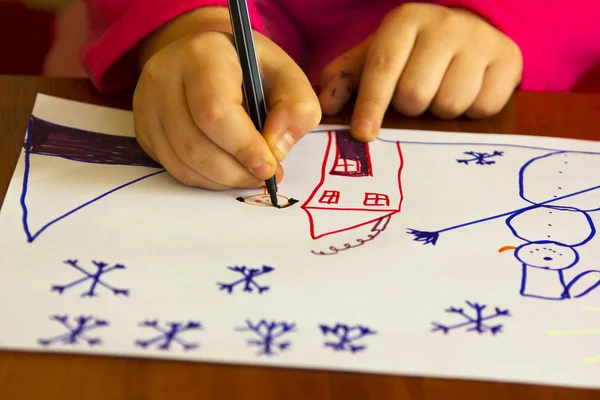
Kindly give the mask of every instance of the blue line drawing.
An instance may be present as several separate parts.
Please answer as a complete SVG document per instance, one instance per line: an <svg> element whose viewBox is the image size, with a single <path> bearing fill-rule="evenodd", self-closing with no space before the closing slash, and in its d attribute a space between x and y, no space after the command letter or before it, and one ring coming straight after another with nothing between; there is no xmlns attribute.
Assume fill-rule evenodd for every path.
<svg viewBox="0 0 600 400"><path fill-rule="evenodd" d="M146 349L156 344L158 349L166 351L170 350L171 344L174 342L180 345L184 351L193 350L198 348L199 344L186 341L180 338L181 334L187 331L196 330L201 330L202 326L200 322L194 321L190 321L186 323L180 322L166 322L164 328L160 326L159 322L155 320L141 322L139 326L152 328L160 333L160 334L149 339L143 340L136 340L134 345Z"/></svg>
<svg viewBox="0 0 600 400"><path fill-rule="evenodd" d="M287 340L280 340L280 337L295 331L295 323L269 321L262 319L257 323L254 323L249 320L246 320L246 326L241 328L236 328L236 331L241 332L252 332L260 338L256 339L248 339L246 343L250 346L257 346L259 349L256 355L260 356L264 355L269 356L275 355L289 349L291 346L291 341Z"/></svg>
<svg viewBox="0 0 600 400"><path fill-rule="evenodd" d="M396 139L385 139L377 136L376 141L387 143L391 143L395 145L399 142L403 145L448 146L471 147L481 146L490 147L503 147L521 149L547 151L551 152L562 151L568 151L560 148L556 148L533 146L522 145L507 143L496 143L474 142L438 142L432 141L428 142L422 141L400 140ZM328 133L333 130L338 131L349 131L349 129L345 129L328 129L314 130L309 133L311 135ZM586 154L600 154L600 152L587 152L577 151L577 153Z"/></svg>
<svg viewBox="0 0 600 400"><path fill-rule="evenodd" d="M466 303L475 314L476 315L471 315L462 308L450 307L444 311L448 313L461 316L462 321L451 325L447 325L434 322L431 331L434 332L440 331L446 334L453 330L465 328L467 332L476 332L480 334L488 332L494 335L502 332L503 324L489 325L484 322L501 317L510 317L511 315L508 309L502 309L495 307L494 311L484 316L485 305L474 302L466 301Z"/></svg>
<svg viewBox="0 0 600 400"><path fill-rule="evenodd" d="M368 347L363 344L354 344L365 336L378 334L377 332L366 326L360 325L348 325L339 323L333 326L329 326L324 324L319 325L320 330L324 336L332 335L336 337L337 341L326 341L324 344L325 347L329 347L335 351L348 351L353 354L364 350Z"/></svg>
<svg viewBox="0 0 600 400"><path fill-rule="evenodd" d="M28 243L32 242L51 226L92 204L114 193L138 182L166 172L161 166L145 155L134 138L90 132L51 123L33 116L30 120L24 145L24 172L20 202L23 214L22 222ZM137 167L159 168L160 170L142 176L99 195L48 222L36 231L32 231L29 224L29 212L27 204L27 197L32 155L55 157L78 162L111 165L127 165Z"/></svg>
<svg viewBox="0 0 600 400"><path fill-rule="evenodd" d="M31 116L24 145L24 161L25 165L22 189L20 201L23 214L22 223L28 243L32 243L44 232L53 225L94 203L116 192L141 181L166 172L164 168L146 155L133 137L127 137L86 131L56 124ZM30 226L27 199L31 155L46 156L60 158L76 162L111 165L124 165L157 168L158 170L123 184L100 195L44 224L41 228L34 232ZM499 143L445 142L433 142L401 141L403 145L443 145L469 147L486 146L555 151L560 149ZM399 140L376 138L381 142L398 144ZM325 130L314 130L310 134L320 134L328 132L330 128Z"/></svg>
<svg viewBox="0 0 600 400"><path fill-rule="evenodd" d="M244 285L243 290L245 292L253 293L254 291L253 287L261 294L271 288L268 286L260 286L254 279L260 276L272 272L275 268L264 265L261 269L249 268L242 266L226 267L230 270L242 275L242 278L231 283L226 283L218 282L219 290L225 290L230 294L232 293L235 287L242 284Z"/></svg>
<svg viewBox="0 0 600 400"><path fill-rule="evenodd" d="M588 174L583 175L600 155L595 153L563 151L557 151L533 158L524 164L519 173L519 182L518 186L520 197L530 205L514 210L434 231L408 229L408 233L414 236L413 240L426 244L437 245L441 233L452 231L500 218L506 217L505 223L515 237L525 243L514 247L514 255L521 265L522 273L520 295L543 300L563 300L583 297L600 286L600 271L595 269L585 270L578 273L570 270L580 262L578 248L587 244L596 236L596 229L590 213L600 211L600 175L595 176ZM566 271L575 275L567 277Z"/></svg>
<svg viewBox="0 0 600 400"><path fill-rule="evenodd" d="M74 325L70 323L68 315L54 315L49 318L63 325L69 332L50 338L37 340L39 344L46 347L50 346L56 343L60 343L68 345L74 345L83 342L87 343L90 347L100 345L102 342L101 338L97 337L89 338L85 333L100 327L104 327L108 326L108 321L101 319L97 319L92 316L81 316L73 318Z"/></svg>
<svg viewBox="0 0 600 400"><path fill-rule="evenodd" d="M489 160L495 157L499 157L503 156L504 152L502 151L493 151L493 153L479 152L471 151L467 151L462 154L464 154L472 157L471 158L463 159L459 159L455 160L460 164L461 163L466 165L470 165L472 163L479 165L492 165L497 162L494 160Z"/></svg>
<svg viewBox="0 0 600 400"><path fill-rule="evenodd" d="M57 292L62 295L64 291L90 280L91 280L89 290L81 294L81 297L95 297L99 296L95 292L98 286L99 285L113 292L115 296L120 295L129 296L129 289L118 289L108 284L101 280L102 275L104 275L112 271L125 269L126 267L120 264L116 264L111 267L107 268L109 264L97 261L92 261L93 266L97 269L95 273L91 273L78 265L78 260L69 259L64 262L83 274L85 277L71 282L65 285L53 285L50 291Z"/></svg>

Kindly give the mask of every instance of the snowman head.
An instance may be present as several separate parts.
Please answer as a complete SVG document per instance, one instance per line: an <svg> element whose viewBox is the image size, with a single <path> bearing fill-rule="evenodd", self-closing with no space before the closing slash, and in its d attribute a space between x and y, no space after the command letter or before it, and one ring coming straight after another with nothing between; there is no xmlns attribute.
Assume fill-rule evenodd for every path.
<svg viewBox="0 0 600 400"><path fill-rule="evenodd" d="M549 241L537 241L523 244L515 250L515 257L522 263L528 266L542 269L555 270L562 270L567 269L575 265L579 260L579 255L573 248L560 243Z"/></svg>

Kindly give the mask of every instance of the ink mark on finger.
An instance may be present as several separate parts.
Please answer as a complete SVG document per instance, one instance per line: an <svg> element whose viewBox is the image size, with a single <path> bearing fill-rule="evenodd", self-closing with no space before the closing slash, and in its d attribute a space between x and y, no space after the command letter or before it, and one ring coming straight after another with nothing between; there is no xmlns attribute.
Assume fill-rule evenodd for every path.
<svg viewBox="0 0 600 400"><path fill-rule="evenodd" d="M336 92L336 88L333 88L331 92L331 96L334 97Z"/></svg>
<svg viewBox="0 0 600 400"><path fill-rule="evenodd" d="M352 76L353 75L349 72L342 70L340 72L340 78L344 79L347 78L351 78Z"/></svg>

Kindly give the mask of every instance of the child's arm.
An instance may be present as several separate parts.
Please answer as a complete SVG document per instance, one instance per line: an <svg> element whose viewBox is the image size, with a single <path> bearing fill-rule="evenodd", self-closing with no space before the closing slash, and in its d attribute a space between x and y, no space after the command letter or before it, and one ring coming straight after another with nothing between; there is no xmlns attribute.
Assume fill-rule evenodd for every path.
<svg viewBox="0 0 600 400"><path fill-rule="evenodd" d="M87 0L90 29L90 37L82 51L82 62L92 81L101 92L110 92L130 88L136 84L140 71L136 52L145 38L158 29L178 17L197 9L214 6L227 7L227 0L149 0L145 1L123 0ZM200 17L196 26L195 31L210 30L230 32L230 25L224 26L223 20ZM254 29L259 32L263 31L259 16L252 0L247 1Z"/></svg>
<svg viewBox="0 0 600 400"><path fill-rule="evenodd" d="M600 61L600 2L595 0L436 0L437 4L449 7L458 7L468 9L480 15L507 35L520 47L523 57L523 75L520 88L529 91L569 91L586 71Z"/></svg>
<svg viewBox="0 0 600 400"><path fill-rule="evenodd" d="M48 11L57 12L63 9L68 6L71 0L16 0L20 3L31 9L36 10ZM15 0L0 0L0 3L4 3L12 2Z"/></svg>

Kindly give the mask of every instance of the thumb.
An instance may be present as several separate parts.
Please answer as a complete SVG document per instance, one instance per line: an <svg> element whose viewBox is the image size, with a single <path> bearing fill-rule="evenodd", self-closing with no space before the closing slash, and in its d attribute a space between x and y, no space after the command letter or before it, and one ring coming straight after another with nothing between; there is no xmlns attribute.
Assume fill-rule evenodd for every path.
<svg viewBox="0 0 600 400"><path fill-rule="evenodd" d="M348 101L358 88L364 64L370 38L369 38L347 52L339 56L328 64L323 70L320 77L321 91L318 97L322 109L324 114L329 115L336 114Z"/></svg>

